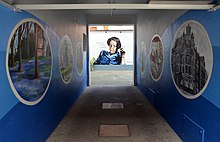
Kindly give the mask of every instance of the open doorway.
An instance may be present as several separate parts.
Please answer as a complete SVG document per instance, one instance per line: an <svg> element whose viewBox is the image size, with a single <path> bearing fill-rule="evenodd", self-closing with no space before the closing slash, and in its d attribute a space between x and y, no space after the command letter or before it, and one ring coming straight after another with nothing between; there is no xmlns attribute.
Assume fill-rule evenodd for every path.
<svg viewBox="0 0 220 142"><path fill-rule="evenodd" d="M127 85L134 85L134 25L89 25L88 27L89 51L89 85L118 85L122 86ZM115 53L117 52L121 58L115 62L111 48L108 42L107 41L113 37L115 37L120 41L121 45L119 49L118 47ZM103 60L109 60L106 62L97 62L97 60L100 56L100 54L103 55L103 50L107 55L109 52L109 56L105 59ZM117 46L118 42L118 40L116 44Z"/></svg>

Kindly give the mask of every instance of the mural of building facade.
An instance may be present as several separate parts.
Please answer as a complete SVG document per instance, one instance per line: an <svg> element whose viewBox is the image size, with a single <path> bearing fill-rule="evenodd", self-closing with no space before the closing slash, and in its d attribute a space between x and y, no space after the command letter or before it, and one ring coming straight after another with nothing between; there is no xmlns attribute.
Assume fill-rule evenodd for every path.
<svg viewBox="0 0 220 142"><path fill-rule="evenodd" d="M188 21L179 28L176 35L171 53L171 66L173 78L175 84L179 92L184 96L188 98L195 98L202 94L202 93L205 89L208 83L211 73L213 61L212 48L207 34L202 26L198 23L194 21Z"/></svg>
<svg viewBox="0 0 220 142"><path fill-rule="evenodd" d="M8 47L7 54L7 59L8 63L6 67L9 80L11 86L14 93L19 100L23 103L29 105L33 105L37 103L42 99L46 92L48 88L50 82L52 66L52 61L50 45L46 34L42 26L38 22L33 19L25 19L18 23L15 27L11 34Z"/></svg>
<svg viewBox="0 0 220 142"><path fill-rule="evenodd" d="M162 73L163 63L163 51L162 42L159 36L160 35L155 35L152 39L150 49L151 49L150 54L150 64L151 74L154 80L158 81Z"/></svg>
<svg viewBox="0 0 220 142"><path fill-rule="evenodd" d="M64 82L64 83L68 84L71 79L72 75L73 63L73 53L72 44L70 38L66 35L62 38L61 42L60 51L60 61L59 59L60 67L60 71L61 77Z"/></svg>

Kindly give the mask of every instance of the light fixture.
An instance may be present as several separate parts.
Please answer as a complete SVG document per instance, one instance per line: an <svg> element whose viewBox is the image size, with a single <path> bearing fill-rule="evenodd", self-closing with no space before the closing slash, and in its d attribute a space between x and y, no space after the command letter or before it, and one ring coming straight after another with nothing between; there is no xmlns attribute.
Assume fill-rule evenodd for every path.
<svg viewBox="0 0 220 142"><path fill-rule="evenodd" d="M27 10L50 10L69 9L169 9L184 10L188 10L192 9L197 10L207 10L213 7L215 5L213 4L23 4L19 5L13 5L16 7L20 9Z"/></svg>
<svg viewBox="0 0 220 142"><path fill-rule="evenodd" d="M207 11L212 12L218 10L220 8L220 4L217 4L215 5Z"/></svg>

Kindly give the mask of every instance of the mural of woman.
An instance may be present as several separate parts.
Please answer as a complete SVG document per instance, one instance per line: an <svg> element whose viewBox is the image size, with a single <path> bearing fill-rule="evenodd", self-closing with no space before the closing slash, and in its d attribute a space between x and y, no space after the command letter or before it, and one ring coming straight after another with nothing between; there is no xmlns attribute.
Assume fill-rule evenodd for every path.
<svg viewBox="0 0 220 142"><path fill-rule="evenodd" d="M107 40L107 44L109 47L109 51L102 50L99 55L95 62L93 63L96 65L120 65L122 60L122 55L118 52L118 49L122 48L121 47L121 43L119 39L120 38L114 37L112 37Z"/></svg>

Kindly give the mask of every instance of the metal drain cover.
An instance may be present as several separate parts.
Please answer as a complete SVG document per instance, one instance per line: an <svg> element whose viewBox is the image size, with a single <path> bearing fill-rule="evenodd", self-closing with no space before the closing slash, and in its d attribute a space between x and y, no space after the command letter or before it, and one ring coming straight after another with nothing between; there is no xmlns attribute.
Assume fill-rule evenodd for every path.
<svg viewBox="0 0 220 142"><path fill-rule="evenodd" d="M121 137L125 137L130 136L130 131L129 133L128 125L100 125L99 134L99 136L106 136Z"/></svg>
<svg viewBox="0 0 220 142"><path fill-rule="evenodd" d="M124 109L124 107L123 103L103 103L102 105L102 109Z"/></svg>

